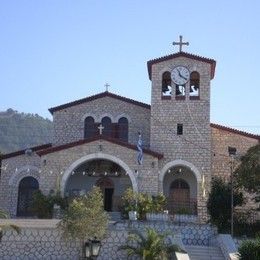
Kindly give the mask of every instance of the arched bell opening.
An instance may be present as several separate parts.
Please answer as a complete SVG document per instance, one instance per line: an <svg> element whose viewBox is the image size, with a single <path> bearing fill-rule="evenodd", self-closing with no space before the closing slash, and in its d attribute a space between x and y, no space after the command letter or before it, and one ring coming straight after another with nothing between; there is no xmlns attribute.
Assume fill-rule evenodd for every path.
<svg viewBox="0 0 260 260"><path fill-rule="evenodd" d="M66 183L65 190L65 196L70 198L87 194L94 186L99 186L103 194L104 202L104 209L107 211L120 211L121 207L122 195L126 189L132 187L132 183L130 178L126 172L121 166L114 162L106 159L93 159L85 162L76 167L71 173Z"/></svg>
<svg viewBox="0 0 260 260"><path fill-rule="evenodd" d="M166 174L164 175L163 186L163 192L167 199L167 208L171 214L190 214L197 215L197 181L196 177L190 168L183 166L175 166L168 169Z"/></svg>

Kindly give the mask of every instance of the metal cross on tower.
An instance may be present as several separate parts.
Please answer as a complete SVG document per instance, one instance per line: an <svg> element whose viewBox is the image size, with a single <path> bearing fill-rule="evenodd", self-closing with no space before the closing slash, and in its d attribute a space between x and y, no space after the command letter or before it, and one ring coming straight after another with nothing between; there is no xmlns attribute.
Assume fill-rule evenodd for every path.
<svg viewBox="0 0 260 260"><path fill-rule="evenodd" d="M104 85L106 89L106 92L108 92L108 87L109 87L111 86L107 83Z"/></svg>
<svg viewBox="0 0 260 260"><path fill-rule="evenodd" d="M185 45L189 46L189 42L184 42L182 41L183 37L180 35L179 37L180 41L178 42L174 42L171 44L175 45L179 45L179 52L182 52L182 46Z"/></svg>
<svg viewBox="0 0 260 260"><path fill-rule="evenodd" d="M101 123L98 128L99 129L99 133L101 136L104 128Z"/></svg>

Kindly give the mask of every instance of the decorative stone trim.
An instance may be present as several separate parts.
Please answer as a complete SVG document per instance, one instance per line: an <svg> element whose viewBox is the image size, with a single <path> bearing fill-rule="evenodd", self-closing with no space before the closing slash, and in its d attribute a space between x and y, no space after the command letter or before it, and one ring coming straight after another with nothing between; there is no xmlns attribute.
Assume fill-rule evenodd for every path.
<svg viewBox="0 0 260 260"><path fill-rule="evenodd" d="M131 122L131 118L129 117L130 116L124 113L122 114L121 114L115 117L115 122L117 123L120 118L125 117L128 121L129 124Z"/></svg>
<svg viewBox="0 0 260 260"><path fill-rule="evenodd" d="M83 115L81 121L84 122L87 117L92 117L93 118L95 122L100 122L97 120L99 120L97 116L93 113L87 113Z"/></svg>
<svg viewBox="0 0 260 260"><path fill-rule="evenodd" d="M172 167L179 166L185 166L189 168L194 174L197 180L197 182L200 182L201 180L201 174L197 168L191 163L181 159L179 159L167 163L162 169L159 174L159 182L162 183L163 183L164 176L168 172L166 171Z"/></svg>
<svg viewBox="0 0 260 260"><path fill-rule="evenodd" d="M77 160L68 167L65 171L62 177L60 186L61 188L61 193L63 197L64 195L66 184L69 178L72 171L77 168L81 164L94 159L106 159L111 161L121 166L126 172L126 173L129 177L132 183L133 189L135 191L137 191L137 183L136 178L134 174L127 164L118 158L114 156L107 154L99 152L97 153L91 154L84 156Z"/></svg>
<svg viewBox="0 0 260 260"><path fill-rule="evenodd" d="M40 177L39 168L34 166L26 165L28 166L24 166L19 169L14 173L12 174L11 178L10 178L8 183L10 186L14 186L14 187L18 188L20 181L25 177L34 177L40 184Z"/></svg>

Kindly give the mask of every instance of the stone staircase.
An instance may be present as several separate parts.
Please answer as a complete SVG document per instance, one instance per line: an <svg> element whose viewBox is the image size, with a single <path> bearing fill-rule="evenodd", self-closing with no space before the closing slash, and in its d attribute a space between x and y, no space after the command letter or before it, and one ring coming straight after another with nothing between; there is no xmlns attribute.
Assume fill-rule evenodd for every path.
<svg viewBox="0 0 260 260"><path fill-rule="evenodd" d="M119 221L121 220L121 213L119 212L108 212L110 219L110 221L116 221L114 222Z"/></svg>
<svg viewBox="0 0 260 260"><path fill-rule="evenodd" d="M185 248L190 258L190 260L225 260L225 258L222 253L220 248L215 246L185 246Z"/></svg>

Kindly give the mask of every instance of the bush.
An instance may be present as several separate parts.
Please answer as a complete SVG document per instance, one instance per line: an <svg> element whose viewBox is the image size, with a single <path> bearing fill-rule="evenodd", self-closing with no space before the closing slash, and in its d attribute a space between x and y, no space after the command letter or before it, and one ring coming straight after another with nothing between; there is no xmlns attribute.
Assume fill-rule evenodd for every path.
<svg viewBox="0 0 260 260"><path fill-rule="evenodd" d="M123 217L127 218L128 216L128 212L131 211L137 211L138 217L140 219L145 219L146 213L151 212L158 213L162 212L165 208L166 204L166 200L165 196L161 193L156 196L152 196L148 194L135 192L130 188L125 191L125 192L122 198L123 204L122 209L122 213Z"/></svg>
<svg viewBox="0 0 260 260"><path fill-rule="evenodd" d="M82 256L84 256L84 245L87 240L96 239L102 239L106 232L108 224L108 214L104 211L103 200L103 196L101 191L99 187L95 187L85 196L76 198L71 202L66 210L63 218L58 227L61 228L63 235L65 239L71 238L80 240L82 247Z"/></svg>
<svg viewBox="0 0 260 260"><path fill-rule="evenodd" d="M256 240L252 240L243 242L239 248L238 251L238 255L240 260L256 260L260 259L260 238L259 236Z"/></svg>
<svg viewBox="0 0 260 260"><path fill-rule="evenodd" d="M62 198L59 192L53 195L47 195L49 196L44 195L40 190L38 191L36 191L33 196L33 203L32 208L33 206L33 211L36 213L37 217L42 219L44 218L49 219L47 218L52 218L53 208L54 204L56 204L60 206L63 210L68 207L68 202L66 198Z"/></svg>

